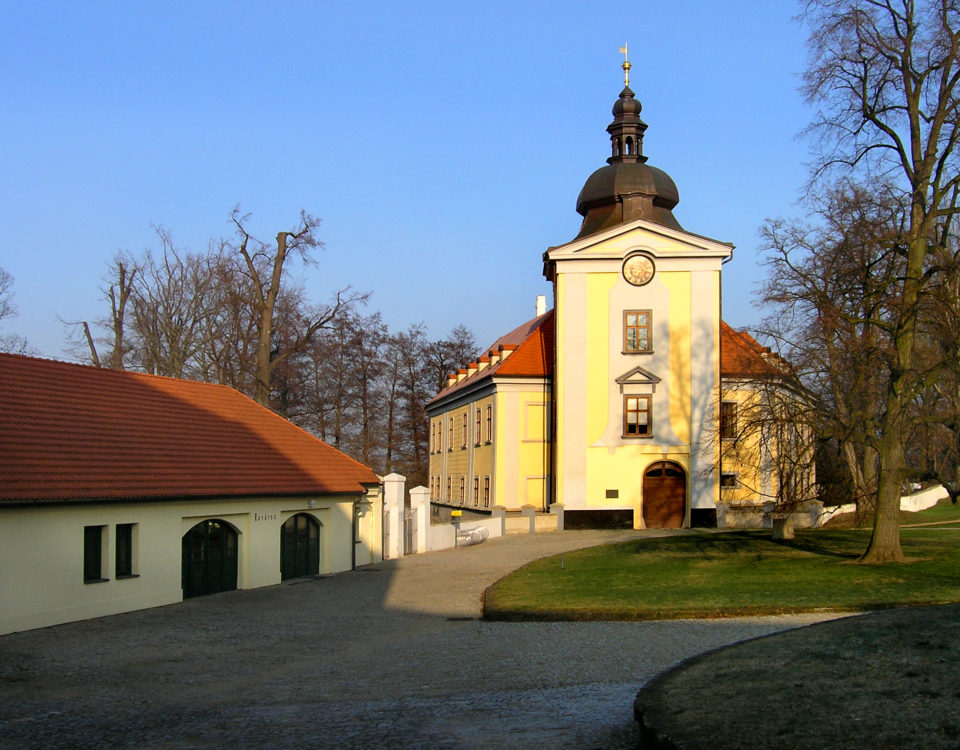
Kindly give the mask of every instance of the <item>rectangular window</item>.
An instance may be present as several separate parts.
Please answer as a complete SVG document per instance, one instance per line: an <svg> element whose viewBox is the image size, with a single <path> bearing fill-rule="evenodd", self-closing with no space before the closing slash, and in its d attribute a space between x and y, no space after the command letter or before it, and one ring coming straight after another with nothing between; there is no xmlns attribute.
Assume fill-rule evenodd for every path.
<svg viewBox="0 0 960 750"><path fill-rule="evenodd" d="M452 477L448 476L447 478L446 497L447 501L452 500Z"/></svg>
<svg viewBox="0 0 960 750"><path fill-rule="evenodd" d="M487 475L484 479L484 492L483 501L484 507L490 507L490 477Z"/></svg>
<svg viewBox="0 0 960 750"><path fill-rule="evenodd" d="M652 430L650 409L651 405L651 396L647 395L639 396L624 396L624 437L648 437L652 435Z"/></svg>
<svg viewBox="0 0 960 750"><path fill-rule="evenodd" d="M473 505L479 505L479 476L475 475L474 477L473 490Z"/></svg>
<svg viewBox="0 0 960 750"><path fill-rule="evenodd" d="M448 444L448 451L452 451L452 447L454 443L454 419L452 415L449 418Z"/></svg>
<svg viewBox="0 0 960 750"><path fill-rule="evenodd" d="M115 572L116 578L134 576L136 572L135 555L135 524L117 524L116 529Z"/></svg>
<svg viewBox="0 0 960 750"><path fill-rule="evenodd" d="M729 440L737 439L737 403L730 401L722 401L720 407L720 439Z"/></svg>
<svg viewBox="0 0 960 750"><path fill-rule="evenodd" d="M103 560L104 526L84 526L84 583L106 581L103 568Z"/></svg>
<svg viewBox="0 0 960 750"><path fill-rule="evenodd" d="M646 310L624 311L624 352L651 352L651 310Z"/></svg>
<svg viewBox="0 0 960 750"><path fill-rule="evenodd" d="M461 448L464 449L467 447L468 439L468 416L465 411L462 415L462 435Z"/></svg>
<svg viewBox="0 0 960 750"><path fill-rule="evenodd" d="M492 440L492 406L487 404L486 411L486 442L490 443Z"/></svg>
<svg viewBox="0 0 960 750"><path fill-rule="evenodd" d="M481 441L481 410L479 407L476 409L475 428L475 434L474 439L476 445L480 445Z"/></svg>
<svg viewBox="0 0 960 750"><path fill-rule="evenodd" d="M431 434L430 438L431 442L430 449L431 453L436 452L437 448L437 422L435 419L431 424Z"/></svg>
<svg viewBox="0 0 960 750"><path fill-rule="evenodd" d="M460 488L459 499L461 504L463 504L465 500L465 477L461 475L460 480Z"/></svg>
<svg viewBox="0 0 960 750"><path fill-rule="evenodd" d="M736 488L738 483L737 480L737 475L732 473L722 473L720 480L720 488L727 489Z"/></svg>

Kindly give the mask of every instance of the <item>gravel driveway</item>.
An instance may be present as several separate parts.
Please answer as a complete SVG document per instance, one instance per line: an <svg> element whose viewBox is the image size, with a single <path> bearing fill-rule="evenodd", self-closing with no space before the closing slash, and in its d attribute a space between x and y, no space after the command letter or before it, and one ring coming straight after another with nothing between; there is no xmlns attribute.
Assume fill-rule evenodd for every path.
<svg viewBox="0 0 960 750"><path fill-rule="evenodd" d="M531 559L585 546L664 532L566 532L494 539L474 547L413 556L349 573L194 599L180 604L0 637L0 748L199 748L221 743L244 748L421 747L598 748L637 747L638 734L632 715L632 701L643 682L686 657L737 641L825 619L830 615L628 623L497 623L478 620L482 591L495 580Z"/></svg>

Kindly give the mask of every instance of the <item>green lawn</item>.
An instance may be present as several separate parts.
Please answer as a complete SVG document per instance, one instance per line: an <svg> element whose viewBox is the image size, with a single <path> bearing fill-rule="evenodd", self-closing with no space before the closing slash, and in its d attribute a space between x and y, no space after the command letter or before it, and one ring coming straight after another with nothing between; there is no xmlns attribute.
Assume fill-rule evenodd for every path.
<svg viewBox="0 0 960 750"><path fill-rule="evenodd" d="M908 514L909 518L903 523L907 524L928 523L948 523L960 525L960 503L955 505L948 499L943 499L936 505L929 509L913 514Z"/></svg>
<svg viewBox="0 0 960 750"><path fill-rule="evenodd" d="M632 620L769 614L820 610L853 611L895 606L960 601L960 530L949 527L929 527L902 530L902 544L908 563L869 567L854 562L867 545L868 530L804 530L791 542L772 542L769 531L705 532L598 547L536 561L496 583L485 594L485 616L491 619L577 620L582 619Z"/></svg>

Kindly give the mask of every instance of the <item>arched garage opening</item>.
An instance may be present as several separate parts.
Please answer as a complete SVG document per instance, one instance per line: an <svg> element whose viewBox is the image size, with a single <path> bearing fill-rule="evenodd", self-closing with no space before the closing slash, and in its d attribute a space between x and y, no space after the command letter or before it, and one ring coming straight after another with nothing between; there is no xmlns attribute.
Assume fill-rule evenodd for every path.
<svg viewBox="0 0 960 750"><path fill-rule="evenodd" d="M319 574L320 544L320 523L310 515L301 513L291 517L283 525L281 531L281 580L309 575Z"/></svg>
<svg viewBox="0 0 960 750"><path fill-rule="evenodd" d="M650 465L644 473L642 489L642 500L644 521L647 528L682 528L685 516L686 496L686 477L684 469L677 463L666 461L659 461Z"/></svg>
<svg viewBox="0 0 960 750"><path fill-rule="evenodd" d="M238 554L237 533L227 522L217 519L201 521L188 531L182 538L182 585L184 598L198 596L237 589Z"/></svg>

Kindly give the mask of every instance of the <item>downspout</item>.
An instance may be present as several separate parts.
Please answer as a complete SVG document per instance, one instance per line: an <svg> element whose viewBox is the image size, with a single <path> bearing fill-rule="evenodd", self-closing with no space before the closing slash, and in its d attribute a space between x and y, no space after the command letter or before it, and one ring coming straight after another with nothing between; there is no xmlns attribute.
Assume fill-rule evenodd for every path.
<svg viewBox="0 0 960 750"><path fill-rule="evenodd" d="M352 507L352 539L353 543L351 546L351 570L356 570L356 545L359 543L357 538L358 530L358 499L354 499Z"/></svg>

